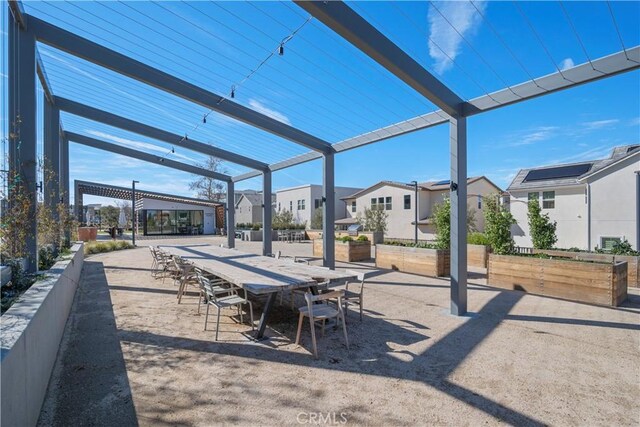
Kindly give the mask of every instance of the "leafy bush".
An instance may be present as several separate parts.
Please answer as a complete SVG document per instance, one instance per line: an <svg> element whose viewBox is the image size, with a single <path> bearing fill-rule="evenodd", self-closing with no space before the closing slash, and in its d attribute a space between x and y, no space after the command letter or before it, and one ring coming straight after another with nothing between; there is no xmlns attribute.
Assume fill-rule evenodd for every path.
<svg viewBox="0 0 640 427"><path fill-rule="evenodd" d="M343 236L343 237L336 239L343 242L344 243L351 242L355 240L350 236Z"/></svg>
<svg viewBox="0 0 640 427"><path fill-rule="evenodd" d="M323 207L319 207L314 211L313 216L311 222L311 229L322 229L323 227Z"/></svg>
<svg viewBox="0 0 640 427"><path fill-rule="evenodd" d="M363 235L361 235L357 237L357 241L365 242L369 240L367 236Z"/></svg>
<svg viewBox="0 0 640 427"><path fill-rule="evenodd" d="M515 243L511 235L511 226L517 223L510 212L503 207L499 205L497 196L489 196L484 199L485 207L484 211L485 221L485 234L494 253L503 255L506 254L514 253Z"/></svg>
<svg viewBox="0 0 640 427"><path fill-rule="evenodd" d="M47 270L51 268L55 264L56 260L54 249L53 245L47 245L39 248L38 253L38 270Z"/></svg>
<svg viewBox="0 0 640 427"><path fill-rule="evenodd" d="M477 245L483 245L487 246L489 245L489 241L486 235L482 233L478 232L473 232L468 234L467 238L468 244Z"/></svg>
<svg viewBox="0 0 640 427"><path fill-rule="evenodd" d="M394 246L411 247L421 248L428 249L442 249L435 243L418 242L417 244L413 242L407 242L390 240L385 242L382 244Z"/></svg>
<svg viewBox="0 0 640 427"><path fill-rule="evenodd" d="M381 209L371 209L365 207L364 212L364 217L359 213L356 219L358 223L362 225L365 231L381 232L385 232L387 229L387 220L388 216L387 212Z"/></svg>
<svg viewBox="0 0 640 427"><path fill-rule="evenodd" d="M254 231L259 231L261 229L261 225L260 223L256 223L252 225L251 228Z"/></svg>
<svg viewBox="0 0 640 427"><path fill-rule="evenodd" d="M86 255L95 254L114 251L135 248L132 244L126 241L108 241L104 242L97 242L85 245L84 251Z"/></svg>
<svg viewBox="0 0 640 427"><path fill-rule="evenodd" d="M450 218L451 204L449 198L445 198L442 203L435 204L433 211L433 217L436 233L436 243L439 248L444 249L448 249L450 245L450 235L451 229Z"/></svg>
<svg viewBox="0 0 640 427"><path fill-rule="evenodd" d="M626 239L622 241L614 243L610 253L614 255L622 255L639 256L640 252L634 250L629 242Z"/></svg>
<svg viewBox="0 0 640 427"><path fill-rule="evenodd" d="M554 222L550 221L548 214L542 214L540 204L536 199L528 202L528 222L533 245L534 249L551 249L557 241L556 231L557 225L555 221Z"/></svg>

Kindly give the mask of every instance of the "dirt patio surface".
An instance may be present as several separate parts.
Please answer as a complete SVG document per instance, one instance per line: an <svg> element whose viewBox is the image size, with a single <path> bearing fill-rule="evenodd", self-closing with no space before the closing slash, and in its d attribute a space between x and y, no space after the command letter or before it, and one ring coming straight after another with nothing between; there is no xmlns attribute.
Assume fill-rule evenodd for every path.
<svg viewBox="0 0 640 427"><path fill-rule="evenodd" d="M326 335L319 339L319 361L312 358L309 325L304 323L301 348L294 345L297 315L290 310L287 297L274 314L265 341L253 342L248 324L239 324L229 309L221 319L220 341L215 342L215 309L207 331L203 331L204 315L197 313L197 296L188 296L178 306L174 284L150 277L151 256L147 247L87 257L79 287L41 416L39 425L298 425L387 425L500 425L640 425L640 299L636 292L621 308L599 307L486 287L482 276L473 273L468 295L470 316L460 318L449 315L449 281L376 269L372 263L349 264L350 269L373 270L365 289L365 319L360 323L354 310L347 319L351 350L345 348L341 332L328 326ZM288 255L311 256L311 243L274 243L274 248ZM186 239L138 241L138 245L194 242ZM262 243L238 242L238 249L258 253ZM197 243L221 244L223 238L197 238Z"/></svg>

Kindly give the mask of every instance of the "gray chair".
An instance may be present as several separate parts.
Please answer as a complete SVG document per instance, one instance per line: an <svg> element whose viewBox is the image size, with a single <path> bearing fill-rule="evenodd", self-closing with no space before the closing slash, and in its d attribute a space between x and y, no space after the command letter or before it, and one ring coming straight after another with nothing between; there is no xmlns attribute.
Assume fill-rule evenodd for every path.
<svg viewBox="0 0 640 427"><path fill-rule="evenodd" d="M254 324L252 304L247 297L246 290L237 287L227 288L223 290L216 290L215 286L207 279L203 276L198 276L205 291L205 299L207 306L204 329L206 331L208 322L209 308L214 305L217 309L217 315L215 340L218 341L220 317L221 311L225 308L236 307L240 316L240 321L243 322L242 306L246 304L249 306L250 319L252 330L254 330ZM238 291L244 291L245 297L239 295Z"/></svg>

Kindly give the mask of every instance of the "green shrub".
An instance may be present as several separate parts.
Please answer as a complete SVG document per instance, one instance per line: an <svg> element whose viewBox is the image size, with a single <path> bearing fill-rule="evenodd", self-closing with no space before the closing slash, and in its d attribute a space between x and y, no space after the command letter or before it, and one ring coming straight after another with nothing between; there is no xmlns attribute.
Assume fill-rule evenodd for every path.
<svg viewBox="0 0 640 427"><path fill-rule="evenodd" d="M357 241L365 242L369 240L366 235L360 235L359 237L358 235Z"/></svg>
<svg viewBox="0 0 640 427"><path fill-rule="evenodd" d="M92 243L85 245L84 251L86 255L95 254L114 251L135 248L132 244L126 241L107 241L105 242L98 242Z"/></svg>
<svg viewBox="0 0 640 427"><path fill-rule="evenodd" d="M512 214L499 204L497 196L489 196L484 199L485 207L484 211L485 219L485 234L494 253L501 255L512 254L515 249L515 243L511 235L511 226L517 223Z"/></svg>
<svg viewBox="0 0 640 427"><path fill-rule="evenodd" d="M382 244L394 246L411 247L421 248L428 249L441 249L437 243L431 243L421 242L417 243L411 242L406 242L390 240L385 242Z"/></svg>
<svg viewBox="0 0 640 427"><path fill-rule="evenodd" d="M477 245L483 245L487 246L489 245L489 241L486 235L482 233L478 232L472 232L474 233L469 233L467 239L468 244Z"/></svg>
<svg viewBox="0 0 640 427"><path fill-rule="evenodd" d="M634 250L629 242L626 239L622 241L614 243L610 253L616 255L627 255L636 256L640 255L640 252Z"/></svg>
<svg viewBox="0 0 640 427"><path fill-rule="evenodd" d="M350 236L344 236L338 239L339 240L343 242L343 243L352 242L354 239Z"/></svg>
<svg viewBox="0 0 640 427"><path fill-rule="evenodd" d="M257 224L253 224L251 228L254 231L259 231L261 227L261 224L259 223L255 223Z"/></svg>
<svg viewBox="0 0 640 427"><path fill-rule="evenodd" d="M556 231L557 225L555 221L552 222L549 218L548 214L542 214L540 204L536 199L528 202L528 222L533 245L534 249L551 249L557 241Z"/></svg>
<svg viewBox="0 0 640 427"><path fill-rule="evenodd" d="M53 245L48 245L41 247L38 251L38 270L47 270L51 268L55 263L56 259Z"/></svg>

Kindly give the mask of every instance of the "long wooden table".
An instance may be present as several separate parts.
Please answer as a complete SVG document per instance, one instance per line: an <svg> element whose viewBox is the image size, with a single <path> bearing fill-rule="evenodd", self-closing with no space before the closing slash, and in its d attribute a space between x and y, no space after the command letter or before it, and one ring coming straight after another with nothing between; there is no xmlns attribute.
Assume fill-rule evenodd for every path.
<svg viewBox="0 0 640 427"><path fill-rule="evenodd" d="M268 295L259 323L256 338L261 339L264 335L265 327L279 291L313 287L320 282L328 282L329 286L342 284L347 280L357 278L353 274L297 263L284 259L277 259L206 244L193 244L191 245L160 245L162 249L187 261L199 268L217 276L255 295Z"/></svg>

